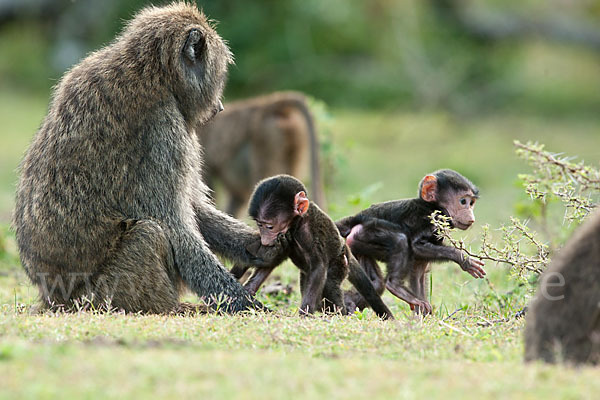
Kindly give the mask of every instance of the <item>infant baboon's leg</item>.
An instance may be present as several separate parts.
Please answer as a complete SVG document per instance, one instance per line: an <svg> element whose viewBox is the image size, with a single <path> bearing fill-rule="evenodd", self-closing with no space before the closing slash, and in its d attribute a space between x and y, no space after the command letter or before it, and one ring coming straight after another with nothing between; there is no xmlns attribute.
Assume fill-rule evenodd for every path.
<svg viewBox="0 0 600 400"><path fill-rule="evenodd" d="M418 261L413 261L413 266L411 269L409 279L409 285L412 291L419 299L427 301L427 289L426 287L427 273L429 262L420 260Z"/></svg>
<svg viewBox="0 0 600 400"><path fill-rule="evenodd" d="M106 266L102 268L100 274L92 280L93 303L103 307L109 301L110 307L130 312L159 313L168 313L176 309L179 297L178 288L180 279L176 271L170 242L159 224L150 220L141 220L130 223Z"/></svg>
<svg viewBox="0 0 600 400"><path fill-rule="evenodd" d="M376 292L381 296L385 290L385 286L383 274L375 259L365 256L359 256L361 255L355 257L371 281ZM365 308L370 306L364 297L354 288L353 288L345 292L345 304L351 314L357 308L361 311Z"/></svg>
<svg viewBox="0 0 600 400"><path fill-rule="evenodd" d="M331 262L327 272L327 276L324 288L323 288L322 311L325 312L338 312L344 314L348 314L344 302L344 298L341 286L347 274L347 265L338 259Z"/></svg>

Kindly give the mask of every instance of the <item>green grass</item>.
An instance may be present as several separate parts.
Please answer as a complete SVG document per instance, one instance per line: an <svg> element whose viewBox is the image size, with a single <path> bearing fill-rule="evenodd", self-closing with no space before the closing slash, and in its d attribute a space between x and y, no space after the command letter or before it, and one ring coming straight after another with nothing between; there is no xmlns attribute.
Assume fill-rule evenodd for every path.
<svg viewBox="0 0 600 400"><path fill-rule="evenodd" d="M124 398L198 397L203 398L396 398L559 398L595 398L600 387L595 368L569 369L560 366L526 365L521 362L523 320L481 326L481 310L468 311L445 321L435 317L422 320L399 314L399 322L381 322L371 315L366 317L299 318L289 314L275 315L253 314L231 317L216 316L186 317L99 315L89 314L31 316L14 312L9 308L4 310L0 333L0 397L13 398Z"/></svg>
<svg viewBox="0 0 600 400"><path fill-rule="evenodd" d="M291 296L259 297L277 312L229 316L209 315L196 317L148 316L91 313L33 316L27 313L37 294L20 268L14 238L7 227L13 203L17 163L44 115L48 99L11 92L0 92L0 252L0 398L161 398L168 397L231 398L561 398L596 398L600 390L597 368L578 369L522 363L524 322L513 317L527 300L527 291L510 279L504 266L487 265L489 280L475 281L454 265L434 265L431 285L434 316L423 319L413 318L405 304L387 294L384 298L396 315L397 322L381 322L369 311L348 317L299 318L293 310L300 300L296 289ZM486 223L496 226L513 213L513 203L525 197L515 184L517 172L527 172L527 166L513 155L512 139L541 141L550 149L576 155L597 166L600 159L599 119L542 118L524 115L488 115L463 121L441 113L371 112L335 110L332 130L337 153L344 157L328 193L331 215L336 218L354 212L372 202L413 196L419 179L426 173L441 167L457 168L482 188L482 197L476 208L479 225ZM288 263L279 269L274 278L296 286L297 270ZM466 236L476 245L478 227Z"/></svg>

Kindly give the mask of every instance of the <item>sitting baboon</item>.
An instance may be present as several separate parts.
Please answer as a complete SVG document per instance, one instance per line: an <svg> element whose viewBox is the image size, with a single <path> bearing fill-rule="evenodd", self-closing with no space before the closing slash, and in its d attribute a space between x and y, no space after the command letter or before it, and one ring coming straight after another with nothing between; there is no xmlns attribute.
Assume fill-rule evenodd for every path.
<svg viewBox="0 0 600 400"><path fill-rule="evenodd" d="M277 92L272 94L226 104L226 109L207 124L198 128L197 132L204 149L204 176L208 186L214 189L214 181L219 180L228 194L228 203L226 211L232 215L240 216L257 182L266 177L283 173L295 176L302 175L305 161L310 157L310 173L315 202L323 208L325 202L320 171L318 142L315 131L314 121L304 95L294 92Z"/></svg>
<svg viewBox="0 0 600 400"><path fill-rule="evenodd" d="M553 261L550 266L541 277L538 291L528 310L525 334L525 358L529 361L538 359L548 362L563 361L573 363L589 363L598 364L600 360L600 211L597 212L579 228Z"/></svg>
<svg viewBox="0 0 600 400"><path fill-rule="evenodd" d="M200 297L221 302L219 310L238 311L256 305L244 289L220 263L213 252L241 262L266 264L246 251L246 246L259 238L259 234L244 224L217 210L207 195L208 190L201 180L201 151L193 129L222 109L220 99L232 53L204 16L195 6L180 1L162 8L148 7L137 14L113 43L90 55L65 74L55 89L48 113L22 161L16 200L14 224L22 264L32 282L39 288L42 306L73 308L80 299L87 299L95 307L109 306L129 312L166 313L178 308L179 290L186 285Z"/></svg>

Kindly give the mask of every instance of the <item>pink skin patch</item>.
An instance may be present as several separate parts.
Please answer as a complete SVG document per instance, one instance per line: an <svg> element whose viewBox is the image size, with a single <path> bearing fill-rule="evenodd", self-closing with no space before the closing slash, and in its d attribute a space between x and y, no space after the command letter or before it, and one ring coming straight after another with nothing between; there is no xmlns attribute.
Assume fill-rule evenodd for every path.
<svg viewBox="0 0 600 400"><path fill-rule="evenodd" d="M358 225L353 226L351 230L346 239L346 242L348 246L351 246L352 242L353 242L356 235L360 234L363 228L362 224L358 224Z"/></svg>

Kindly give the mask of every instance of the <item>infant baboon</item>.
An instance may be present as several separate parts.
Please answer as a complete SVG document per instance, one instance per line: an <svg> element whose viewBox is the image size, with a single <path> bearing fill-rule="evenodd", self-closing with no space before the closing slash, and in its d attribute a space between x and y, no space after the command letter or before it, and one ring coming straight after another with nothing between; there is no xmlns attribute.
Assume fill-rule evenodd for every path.
<svg viewBox="0 0 600 400"><path fill-rule="evenodd" d="M254 257L245 250L248 243L254 243L260 235L249 227L216 210L207 196L208 189L201 181L201 151L193 128L223 108L220 101L231 53L205 16L190 4L179 2L161 8L149 7L139 12L112 44L90 55L65 74L55 89L48 113L22 161L14 218L14 225L22 263L30 279L39 289L42 305L71 307L82 297L101 307L106 304L130 312L168 313L178 306L179 291L184 285L208 301L224 294L230 303L221 305L221 310L238 311L254 305L244 289L222 266L212 251L238 261L265 265L265 261Z"/></svg>
<svg viewBox="0 0 600 400"><path fill-rule="evenodd" d="M357 258L380 294L387 288L394 295L407 302L414 311L427 314L432 313L432 307L427 299L426 290L426 277L430 263L438 261L454 261L465 271L476 278L483 278L486 274L482 267L484 262L470 258L457 249L444 245L443 241L435 235L435 230L428 217L436 210L451 218L452 227L467 230L475 221L474 206L479 194L478 188L465 177L453 170L445 169L426 175L419 184L418 197L375 204L353 216L344 218L335 223L352 252ZM362 310L366 305L362 296L353 290L346 294L346 304L355 306ZM377 262L378 260L387 263L387 272L385 278Z"/></svg>
<svg viewBox="0 0 600 400"><path fill-rule="evenodd" d="M373 309L380 318L393 319L393 315L377 293L371 282L344 242L331 218L316 205L309 202L304 185L297 179L288 175L279 175L265 179L258 184L251 198L248 212L258 225L262 241L256 245L260 251L273 244L282 236L289 236L287 250L279 255L288 257L300 270L300 284L302 299L300 310L301 314L313 313L317 309L321 308L326 311L341 311L349 314L355 310L346 308L341 286L346 276L359 293ZM257 268L244 287L254 294L270 274L273 268ZM245 272L246 266L235 265L231 272L238 278ZM278 261L283 262L285 257Z"/></svg>
<svg viewBox="0 0 600 400"><path fill-rule="evenodd" d="M572 363L589 363L598 364L600 360L600 212L597 211L573 236L559 253L545 273L541 277L538 292L528 309L525 337L525 358L529 361L539 359L548 362L564 361Z"/></svg>
<svg viewBox="0 0 600 400"><path fill-rule="evenodd" d="M229 200L226 211L235 217L240 215L257 182L266 177L283 173L295 176L302 175L305 161L310 157L310 172L315 202L323 208L325 202L320 171L318 141L316 137L314 122L304 94L292 92L278 92L272 94L231 103L227 105L226 109L207 124L196 130L205 151L204 160L204 175L209 186L213 187L215 180L219 180L228 194Z"/></svg>

